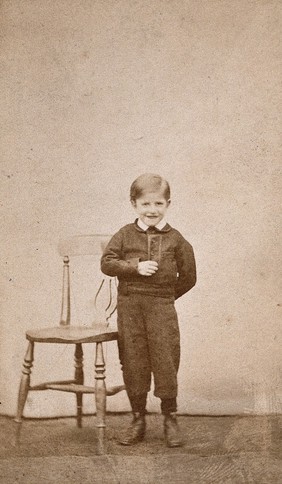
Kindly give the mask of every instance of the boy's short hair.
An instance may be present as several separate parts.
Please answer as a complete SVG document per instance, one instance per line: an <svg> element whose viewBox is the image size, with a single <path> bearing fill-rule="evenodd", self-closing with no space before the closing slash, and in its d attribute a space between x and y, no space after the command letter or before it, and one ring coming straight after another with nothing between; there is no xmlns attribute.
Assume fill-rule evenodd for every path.
<svg viewBox="0 0 282 484"><path fill-rule="evenodd" d="M156 174L147 173L139 176L132 184L130 190L130 200L134 202L139 198L143 196L145 192L154 192L162 190L163 191L163 195L166 200L170 200L170 187L168 182L161 176Z"/></svg>

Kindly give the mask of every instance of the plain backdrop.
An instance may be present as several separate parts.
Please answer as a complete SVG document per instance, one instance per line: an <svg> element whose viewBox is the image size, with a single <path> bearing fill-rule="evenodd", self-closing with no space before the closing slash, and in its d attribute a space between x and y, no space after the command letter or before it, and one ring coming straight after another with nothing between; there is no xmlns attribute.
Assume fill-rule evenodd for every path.
<svg viewBox="0 0 282 484"><path fill-rule="evenodd" d="M198 271L198 285L177 303L182 342L181 368L179 374L179 412L195 414L275 413L281 411L281 249L279 236L281 219L279 175L280 161L279 82L281 53L279 43L281 1L277 0L153 0L61 0L57 2L50 0L2 0L0 8L1 46L1 203L2 219L1 242L0 413L10 415L15 413L18 387L26 345L25 330L59 322L62 266L57 249L59 239L77 234L113 233L136 217L129 203L129 185L141 172L156 172L167 178L171 184L172 202L168 215L168 222L181 231L194 247ZM34 382L63 375L73 376L73 356L70 347L35 348ZM99 259L92 258L84 263L83 278L74 287L74 318L81 316L90 323L99 264ZM34 416L71 415L75 412L73 396L50 392L29 395L25 415ZM115 342L106 348L107 374L110 381L122 382ZM130 410L125 393L109 400L108 410ZM93 380L93 355L86 350L85 363L89 381ZM148 410L159 411L159 401L150 393ZM94 412L93 396L85 398L86 412Z"/></svg>

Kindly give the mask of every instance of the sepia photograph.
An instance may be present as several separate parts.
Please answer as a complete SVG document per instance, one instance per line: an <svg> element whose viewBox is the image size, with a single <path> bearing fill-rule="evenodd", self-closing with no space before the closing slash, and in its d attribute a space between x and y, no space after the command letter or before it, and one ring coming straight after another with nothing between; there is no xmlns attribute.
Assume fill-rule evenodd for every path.
<svg viewBox="0 0 282 484"><path fill-rule="evenodd" d="M0 484L76 483L107 484L274 484L282 482L282 334L281 145L282 3L275 0L0 0L1 238L0 387Z"/></svg>

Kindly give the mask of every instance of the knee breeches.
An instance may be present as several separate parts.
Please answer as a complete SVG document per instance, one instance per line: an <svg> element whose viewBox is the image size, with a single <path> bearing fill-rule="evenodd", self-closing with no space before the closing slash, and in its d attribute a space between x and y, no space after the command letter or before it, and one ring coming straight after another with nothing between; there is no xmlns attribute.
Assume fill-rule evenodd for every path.
<svg viewBox="0 0 282 484"><path fill-rule="evenodd" d="M154 375L155 396L163 399L177 397L177 375L180 357L180 343L178 321L173 298L167 298L138 294L118 295L118 338L119 352L125 383L129 397L149 392L151 384L151 375Z"/></svg>

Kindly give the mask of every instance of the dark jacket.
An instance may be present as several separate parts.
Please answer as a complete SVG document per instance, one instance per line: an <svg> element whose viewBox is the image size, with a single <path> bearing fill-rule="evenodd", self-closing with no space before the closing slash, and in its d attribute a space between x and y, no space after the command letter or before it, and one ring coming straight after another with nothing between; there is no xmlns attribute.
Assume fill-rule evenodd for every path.
<svg viewBox="0 0 282 484"><path fill-rule="evenodd" d="M196 269L193 249L189 242L184 239L180 232L173 228L168 224L161 230L155 229L155 234L145 232L137 225L136 221L123 227L112 237L103 254L101 261L101 269L104 274L111 276L117 276L119 281L119 293L126 294L133 292L166 297L173 296L177 299L192 288L196 282ZM139 274L137 268L139 261L145 261L147 260L154 260L158 262L158 271L151 276L144 276Z"/></svg>

